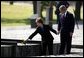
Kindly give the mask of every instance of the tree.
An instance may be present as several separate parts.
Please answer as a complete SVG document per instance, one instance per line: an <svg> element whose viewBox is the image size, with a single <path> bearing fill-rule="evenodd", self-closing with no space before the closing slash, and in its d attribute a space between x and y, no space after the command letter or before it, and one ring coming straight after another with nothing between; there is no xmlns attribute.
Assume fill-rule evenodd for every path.
<svg viewBox="0 0 84 58"><path fill-rule="evenodd" d="M43 10L46 10L46 7L49 7L49 25L52 26L52 18L53 18L53 2L52 1L42 1L40 2L40 6L39 6L38 1L33 1L33 11L34 11L34 14L39 13L40 15L39 16L41 16L42 19L46 19L43 17L42 12L43 12ZM37 8L42 7L40 9ZM40 11L38 12L38 11ZM40 12L40 13L39 12Z"/></svg>
<svg viewBox="0 0 84 58"><path fill-rule="evenodd" d="M76 1L75 10L74 12L75 16L75 21L77 25L78 30L79 29L78 25L78 21L82 19L80 17L80 13L82 2L83 1Z"/></svg>
<svg viewBox="0 0 84 58"><path fill-rule="evenodd" d="M49 25L52 26L53 14L53 3L54 2L50 1L49 6L50 6L49 11Z"/></svg>
<svg viewBox="0 0 84 58"><path fill-rule="evenodd" d="M82 1L76 1L75 10L74 15L75 13L75 19L77 20L81 20L80 16L80 12L82 3Z"/></svg>
<svg viewBox="0 0 84 58"><path fill-rule="evenodd" d="M49 14L48 12L49 17L48 15L49 20L49 24L52 28L52 24L53 14L53 1L42 1L41 4L42 4L41 7L41 16L44 20L43 14L42 16L42 11L47 9L45 8L48 7L49 7Z"/></svg>
<svg viewBox="0 0 84 58"><path fill-rule="evenodd" d="M35 15L37 12L37 1L33 1L33 11Z"/></svg>
<svg viewBox="0 0 84 58"><path fill-rule="evenodd" d="M41 11L40 15L43 19L44 18L42 14L43 10L45 10L48 5L49 5L50 1L41 1ZM33 9L35 15L37 12L37 1L33 1Z"/></svg>
<svg viewBox="0 0 84 58"><path fill-rule="evenodd" d="M10 5L13 5L13 1L10 1Z"/></svg>
<svg viewBox="0 0 84 58"><path fill-rule="evenodd" d="M43 10L45 10L47 6L48 6L50 1L41 1L41 13L40 14L42 18L44 18L42 14Z"/></svg>

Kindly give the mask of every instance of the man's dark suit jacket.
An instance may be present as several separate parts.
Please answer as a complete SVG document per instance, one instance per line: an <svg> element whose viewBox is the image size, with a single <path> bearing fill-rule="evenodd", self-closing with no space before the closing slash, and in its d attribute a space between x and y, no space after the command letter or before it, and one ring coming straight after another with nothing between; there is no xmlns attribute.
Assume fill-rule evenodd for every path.
<svg viewBox="0 0 84 58"><path fill-rule="evenodd" d="M60 31L60 30L64 32L72 32L73 34L74 30L75 22L73 15L74 14L72 14L67 11L66 16L65 15L64 20L60 19L59 18L58 25L58 31Z"/></svg>
<svg viewBox="0 0 84 58"><path fill-rule="evenodd" d="M37 27L36 31L32 34L30 35L29 39L31 39L38 33L41 35L42 39L42 41L50 41L54 39L50 32L51 31L55 33L56 34L58 33L48 25L44 25L43 23L43 28L39 27Z"/></svg>

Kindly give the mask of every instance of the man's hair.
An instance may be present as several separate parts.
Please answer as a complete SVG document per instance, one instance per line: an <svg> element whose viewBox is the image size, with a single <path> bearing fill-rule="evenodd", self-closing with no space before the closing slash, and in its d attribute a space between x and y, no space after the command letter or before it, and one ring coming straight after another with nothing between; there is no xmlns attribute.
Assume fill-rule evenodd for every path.
<svg viewBox="0 0 84 58"><path fill-rule="evenodd" d="M61 5L59 8L60 11L60 9L65 10L66 8L66 6L65 5Z"/></svg>
<svg viewBox="0 0 84 58"><path fill-rule="evenodd" d="M41 17L39 17L36 19L36 23L39 22L37 23L42 23L43 25L43 19L42 21Z"/></svg>

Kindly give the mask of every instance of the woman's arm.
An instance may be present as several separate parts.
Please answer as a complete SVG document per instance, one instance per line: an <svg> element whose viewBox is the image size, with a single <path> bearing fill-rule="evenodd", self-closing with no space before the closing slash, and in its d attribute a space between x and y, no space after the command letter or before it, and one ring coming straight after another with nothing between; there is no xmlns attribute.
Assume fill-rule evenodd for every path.
<svg viewBox="0 0 84 58"><path fill-rule="evenodd" d="M38 29L36 29L34 33L31 34L27 40L23 41L24 45L28 40L29 38L30 40L38 33Z"/></svg>
<svg viewBox="0 0 84 58"><path fill-rule="evenodd" d="M37 28L34 33L31 34L28 39L32 39L38 32L38 28Z"/></svg>
<svg viewBox="0 0 84 58"><path fill-rule="evenodd" d="M57 34L57 31L52 28L53 27L48 26L49 30L56 34Z"/></svg>

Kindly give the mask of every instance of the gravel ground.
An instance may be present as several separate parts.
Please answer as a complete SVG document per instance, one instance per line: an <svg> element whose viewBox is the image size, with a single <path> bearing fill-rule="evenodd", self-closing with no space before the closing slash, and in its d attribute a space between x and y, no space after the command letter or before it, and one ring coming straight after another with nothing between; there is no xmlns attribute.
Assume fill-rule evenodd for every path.
<svg viewBox="0 0 84 58"><path fill-rule="evenodd" d="M31 28L30 25L26 25L28 26L13 26L5 27L1 26L1 38L12 39L19 39L26 40L36 29L35 28ZM83 45L83 25L79 25L79 29L77 29L76 25L75 28L73 36L72 43L72 44L79 45ZM54 38L54 43L60 43L60 35L55 35L55 34L51 32ZM38 33L35 37L34 36L32 40L34 40L41 41L41 37ZM54 24L53 27L53 29L57 30L57 24Z"/></svg>

